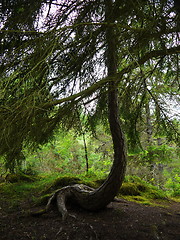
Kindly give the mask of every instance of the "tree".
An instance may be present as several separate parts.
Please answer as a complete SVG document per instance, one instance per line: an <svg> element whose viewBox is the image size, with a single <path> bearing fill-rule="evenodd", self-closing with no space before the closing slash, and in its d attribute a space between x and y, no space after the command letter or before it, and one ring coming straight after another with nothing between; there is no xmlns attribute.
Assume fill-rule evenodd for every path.
<svg viewBox="0 0 180 240"><path fill-rule="evenodd" d="M90 189L85 186L74 186L65 188L55 194L59 202L60 211L66 216L66 210L64 204L65 197L70 195L83 207L90 210L96 210L105 206L113 199L122 183L125 173L126 161L123 136L119 118L129 122L125 129L129 128L136 141L136 122L140 115L138 113L144 103L145 93L149 92L154 97L148 87L149 76L153 76L154 71L169 68L175 71L178 65L177 59L180 48L178 44L177 25L177 14L171 1L138 0L134 1L114 1L110 0L70 1L34 1L28 13L30 1L18 0L20 1L6 1L10 4L2 9L3 19L1 26L1 79L0 88L1 96L0 121L1 125L0 138L0 154L5 156L8 168L13 171L15 163L19 160L22 149L26 146L35 147L48 141L52 137L55 130L60 127L68 129L72 127L79 130L80 120L79 116L81 112L87 115L87 128L94 130L98 121L108 119L114 147L114 162L110 173L104 184L99 188L95 190ZM48 11L46 15L41 14L43 8ZM173 124L165 120L165 126ZM57 10L50 11L55 5ZM119 113L118 100L121 104ZM176 136L176 130L172 136Z"/></svg>

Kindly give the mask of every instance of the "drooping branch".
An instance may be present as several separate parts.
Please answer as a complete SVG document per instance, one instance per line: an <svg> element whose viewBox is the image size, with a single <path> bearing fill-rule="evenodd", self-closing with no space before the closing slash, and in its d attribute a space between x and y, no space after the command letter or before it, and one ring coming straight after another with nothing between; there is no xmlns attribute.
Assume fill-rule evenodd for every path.
<svg viewBox="0 0 180 240"><path fill-rule="evenodd" d="M44 104L39 108L46 109L53 106L67 102L77 100L77 102L79 102L84 98L91 95L105 84L108 82L116 82L117 86L121 80L123 75L130 72L134 69L141 66L142 65L148 61L152 59L154 59L167 56L168 55L176 54L180 53L180 46L176 46L178 47L173 47L168 49L162 50L155 50L148 52L141 58L137 61L134 61L117 73L115 73L112 75L104 78L97 82L98 83L93 84L84 90L80 92L75 94L61 99L55 100L53 100L50 102Z"/></svg>
<svg viewBox="0 0 180 240"><path fill-rule="evenodd" d="M44 33L38 24L38 17L35 21L37 28L26 22L26 18L22 18L18 16L14 18L10 15L6 15L1 26L0 34L2 37L0 55L0 69L1 75L0 90L3 94L0 97L1 104L0 115L2 134L1 145L7 142L10 150L15 145L14 134L18 128L18 133L21 144L30 138L36 141L33 134L38 129L38 135L45 139L45 133L52 131L61 123L76 121L74 114L83 101L87 104L95 99L95 107L102 115L107 113L107 91L114 93L116 88L120 86L123 92L125 86L131 85L135 90L130 93L134 99L139 97L137 87L141 92L140 83L135 76L139 77L137 68L145 69L149 64L153 64L161 59L166 61L168 55L176 55L180 52L180 48L177 44L176 14L171 5L164 2L141 1L135 0L132 5L129 1L112 1L111 11L112 17L105 19L105 7L106 1L97 0L87 1L73 1L61 1L56 13L45 20ZM107 71L105 59L105 49L107 45L106 36L107 31L115 37L117 41L116 50L118 57L117 71L113 71L108 77L102 78ZM178 65L178 62L167 61L167 65ZM48 1L39 1L39 7L43 2L48 9ZM100 76L97 67L105 70ZM104 95L106 95L106 101L102 104ZM173 72L175 68L167 66ZM37 2L28 0L29 4ZM111 82L111 90L107 89ZM93 117L98 118L92 111ZM17 10L10 9L10 13ZM171 12L175 15L170 16Z"/></svg>

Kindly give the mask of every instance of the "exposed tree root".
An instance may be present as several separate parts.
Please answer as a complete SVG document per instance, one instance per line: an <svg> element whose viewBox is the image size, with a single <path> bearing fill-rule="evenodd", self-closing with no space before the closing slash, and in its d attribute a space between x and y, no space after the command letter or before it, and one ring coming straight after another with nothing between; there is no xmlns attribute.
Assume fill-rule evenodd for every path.
<svg viewBox="0 0 180 240"><path fill-rule="evenodd" d="M48 212L50 209L53 201L55 200L58 208L58 210L61 214L62 216L62 220L65 221L68 217L77 218L73 215L69 214L66 207L66 203L68 199L70 199L81 206L81 201L83 201L85 197L94 192L96 190L84 184L74 184L76 185L72 185L64 187L55 191L49 199L45 208L35 212L33 212L29 213L33 216L38 216ZM126 200L125 200L114 198L113 201L118 202L126 202Z"/></svg>
<svg viewBox="0 0 180 240"><path fill-rule="evenodd" d="M64 221L68 218L66 217L71 217L75 218L75 216L69 214L66 207L66 203L68 199L72 199L74 201L78 203L81 197L81 195L83 196L88 194L94 191L94 189L88 186L81 184L74 184L76 185L68 186L64 187L55 191L49 199L45 209L39 210L41 211L33 212L30 214L33 216L38 216L43 214L49 211L50 208L53 200L56 200L57 205L58 209L62 216L62 220Z"/></svg>

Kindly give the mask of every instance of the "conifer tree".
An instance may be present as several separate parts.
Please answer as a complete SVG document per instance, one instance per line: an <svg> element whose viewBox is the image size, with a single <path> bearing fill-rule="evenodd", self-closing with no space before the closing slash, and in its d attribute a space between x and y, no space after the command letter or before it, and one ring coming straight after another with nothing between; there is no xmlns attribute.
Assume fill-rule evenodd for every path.
<svg viewBox="0 0 180 240"><path fill-rule="evenodd" d="M158 80L153 78L155 72L166 74L166 84L170 86L176 86L178 81L178 56L180 49L178 35L178 25L179 13L173 1L163 0L135 0L127 1L109 0L69 1L43 0L33 1L17 0L13 1L7 0L1 4L1 28L0 33L1 39L0 60L0 154L5 157L7 167L11 172L20 159L24 147L35 147L50 140L55 130L61 127L68 130L72 127L78 130L80 125L78 115L82 112L88 116L86 125L88 129L94 130L97 123L108 118L114 147L114 163L107 181L93 195L99 202L99 206L92 205L92 209L102 207L112 200L122 182L125 172L126 161L124 146L124 140L119 119L121 118L125 133L137 142L136 122L141 116L141 109L146 103L146 96L156 103L162 111L161 103L153 93L152 89L156 88ZM177 132L172 123L166 117L165 111L159 115L165 128L171 127L171 138L177 138ZM101 197L105 192L106 200Z"/></svg>

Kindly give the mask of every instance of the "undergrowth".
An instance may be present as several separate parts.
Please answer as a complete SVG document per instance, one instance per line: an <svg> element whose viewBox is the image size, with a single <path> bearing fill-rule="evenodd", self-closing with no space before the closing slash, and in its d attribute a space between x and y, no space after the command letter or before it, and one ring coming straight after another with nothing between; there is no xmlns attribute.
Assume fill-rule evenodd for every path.
<svg viewBox="0 0 180 240"><path fill-rule="evenodd" d="M163 191L157 187L147 182L136 176L127 176L126 175L125 180L121 188L120 189L118 196L130 201L133 201L147 205L159 205L158 202L161 204L166 201L171 199L171 198L167 196L166 192Z"/></svg>
<svg viewBox="0 0 180 240"><path fill-rule="evenodd" d="M77 175L79 176L53 174L49 175L45 174L40 176L33 181L19 181L14 183L10 183L6 182L0 184L0 196L2 196L0 202L5 201L10 211L19 209L21 205L25 205L29 207L35 205L46 204L48 198L52 192L59 188L77 183L85 184L95 188L99 187L103 182L105 178L99 178L95 175ZM137 177L127 176L117 196L124 199L148 205L155 204L155 200L159 200L161 203L168 200L168 198L164 192Z"/></svg>

